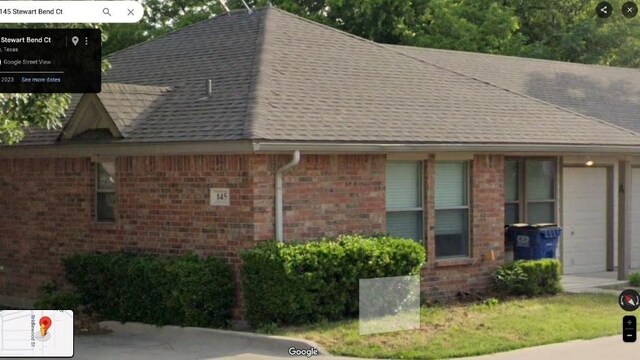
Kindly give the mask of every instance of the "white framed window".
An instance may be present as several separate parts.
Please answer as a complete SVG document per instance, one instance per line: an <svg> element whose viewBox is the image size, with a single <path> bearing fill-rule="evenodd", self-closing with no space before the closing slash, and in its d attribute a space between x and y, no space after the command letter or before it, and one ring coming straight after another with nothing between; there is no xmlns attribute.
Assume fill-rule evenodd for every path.
<svg viewBox="0 0 640 360"><path fill-rule="evenodd" d="M436 258L445 258L466 257L470 256L469 215L469 165L467 161L456 161L454 162L436 162L435 167L435 254Z"/></svg>
<svg viewBox="0 0 640 360"><path fill-rule="evenodd" d="M115 210L114 212L116 198L115 167L115 162L101 162L96 164L96 220L100 222L115 222Z"/></svg>
<svg viewBox="0 0 640 360"><path fill-rule="evenodd" d="M516 160L505 160L505 185L504 189L505 193L505 224L512 224L520 222L522 210L521 209L521 189L520 185L522 176L521 171L522 166L520 161Z"/></svg>
<svg viewBox="0 0 640 360"><path fill-rule="evenodd" d="M540 158L520 158L516 159L507 159L505 163L505 224L520 223L527 223L531 224L556 222L556 203L557 163L556 159Z"/></svg>
<svg viewBox="0 0 640 360"><path fill-rule="evenodd" d="M387 232L391 236L423 241L423 193L422 184L423 170L421 161L388 161L386 168L386 212Z"/></svg>

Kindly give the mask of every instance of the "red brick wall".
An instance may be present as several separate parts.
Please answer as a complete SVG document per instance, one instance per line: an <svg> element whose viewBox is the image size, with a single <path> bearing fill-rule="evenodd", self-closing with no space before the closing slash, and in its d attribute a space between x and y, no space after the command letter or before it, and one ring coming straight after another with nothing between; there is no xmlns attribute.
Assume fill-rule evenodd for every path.
<svg viewBox="0 0 640 360"><path fill-rule="evenodd" d="M4 267L0 274L0 294L14 298L33 297L38 287L53 278L62 277L62 270L58 259L74 251L81 251L92 247L87 220L90 215L91 199L88 195L92 187L91 165L88 159L26 159L22 160L0 160L0 266Z"/></svg>
<svg viewBox="0 0 640 360"><path fill-rule="evenodd" d="M425 202L427 206L427 222L426 231L428 262L423 270L422 289L430 300L439 300L453 296L460 292L477 293L486 291L491 281L491 273L504 261L504 238L503 234L504 214L504 157L497 155L476 155L470 165L471 172L470 181L471 195L470 199L471 239L471 255L469 259L443 260L435 260L435 233L434 229L435 223L434 196L433 192L435 180L434 161L433 156L425 162L425 176L427 187L425 194ZM491 250L495 256L495 260L490 259Z"/></svg>
<svg viewBox="0 0 640 360"><path fill-rule="evenodd" d="M0 274L0 297L35 298L38 285L62 277L61 257L77 252L129 250L161 254L181 254L189 252L226 258L238 271L239 265L237 249L252 247L256 241L274 239L274 182L276 170L290 160L288 156L248 155L244 156L198 156L120 157L116 159L116 223L100 223L95 220L95 165L88 159L40 159L0 160L0 208L3 214L0 218L0 239L3 250L0 254L0 264L5 268ZM285 174L285 237L290 240L306 240L348 232L384 232L384 156L344 156L304 155L298 167ZM208 205L210 187L231 188L230 207L217 207Z"/></svg>
<svg viewBox="0 0 640 360"><path fill-rule="evenodd" d="M0 267L0 300L34 299L37 287L48 281L62 278L61 258L74 252L132 250L163 254L180 254L191 251L204 255L224 256L238 271L237 249L254 246L255 242L274 238L274 192L276 170L290 160L290 155L209 155L201 156L122 157L116 159L117 200L116 211L117 220L114 224L96 223L95 218L95 167L88 158L74 159L38 159L0 160ZM384 155L303 155L299 165L284 175L285 240L307 240L350 232L369 233L385 231L385 173L386 159ZM426 243L429 259L423 273L423 289L432 297L449 296L459 291L481 291L487 286L492 270L502 261L503 187L503 156L477 155L472 163L471 189L472 255L469 263L435 261L433 245L434 234L433 185L433 157L425 162ZM209 205L209 187L231 188L231 207L213 207ZM492 262L482 256L493 249L498 259Z"/></svg>
<svg viewBox="0 0 640 360"><path fill-rule="evenodd" d="M302 155L299 164L284 174L284 233L285 241L311 240L324 236L332 236L352 232L367 234L385 232L385 169L386 159L384 155ZM266 193L267 202L260 208L267 210L261 216L271 231L257 233L258 239L272 239L275 220L275 174L276 170L291 160L291 156L270 156L263 165L268 169L263 172L258 191Z"/></svg>
<svg viewBox="0 0 640 360"><path fill-rule="evenodd" d="M254 217L252 163L255 159L250 156L166 156L162 157L122 157L116 159L116 223L98 223L95 219L95 166L87 159L42 159L0 160L0 206L3 214L0 218L0 241L2 245L0 264L5 268L0 274L0 295L21 298L34 298L38 286L48 281L62 278L61 258L74 252L131 250L161 254L181 254L189 252L226 258L236 269L240 266L236 249L253 246ZM230 207L209 206L209 187L225 187L231 190Z"/></svg>

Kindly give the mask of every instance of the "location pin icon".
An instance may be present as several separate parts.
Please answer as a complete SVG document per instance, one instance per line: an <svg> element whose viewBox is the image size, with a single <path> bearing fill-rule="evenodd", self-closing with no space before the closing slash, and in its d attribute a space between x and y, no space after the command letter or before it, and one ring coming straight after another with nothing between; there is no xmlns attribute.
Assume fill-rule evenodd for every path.
<svg viewBox="0 0 640 360"><path fill-rule="evenodd" d="M78 44L79 40L80 39L76 36L73 36L72 38L72 42L75 47Z"/></svg>
<svg viewBox="0 0 640 360"><path fill-rule="evenodd" d="M41 333L41 336L44 337L52 323L51 319L49 317L45 316L42 316L39 321Z"/></svg>

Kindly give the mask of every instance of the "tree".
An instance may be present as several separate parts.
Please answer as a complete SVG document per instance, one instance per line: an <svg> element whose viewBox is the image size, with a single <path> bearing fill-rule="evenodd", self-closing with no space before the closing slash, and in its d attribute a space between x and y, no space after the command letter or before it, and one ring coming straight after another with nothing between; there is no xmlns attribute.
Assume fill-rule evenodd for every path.
<svg viewBox="0 0 640 360"><path fill-rule="evenodd" d="M470 0L451 1L447 0L431 0L420 12L416 22L403 39L403 44L415 46L510 55L518 54L524 43L524 37L519 32L519 24L518 19L512 9L503 6L497 2Z"/></svg>
<svg viewBox="0 0 640 360"><path fill-rule="evenodd" d="M143 4L145 11L145 15L139 23L131 24L108 24L104 26L109 35L109 39L103 45L103 54L107 55L136 44L143 42L203 20L224 12L218 1L204 0L145 0ZM237 1L229 4L235 8L241 3Z"/></svg>
<svg viewBox="0 0 640 360"><path fill-rule="evenodd" d="M0 94L0 143L13 144L23 139L26 128L33 127L51 129L61 126L61 120L69 104L70 98L69 94Z"/></svg>

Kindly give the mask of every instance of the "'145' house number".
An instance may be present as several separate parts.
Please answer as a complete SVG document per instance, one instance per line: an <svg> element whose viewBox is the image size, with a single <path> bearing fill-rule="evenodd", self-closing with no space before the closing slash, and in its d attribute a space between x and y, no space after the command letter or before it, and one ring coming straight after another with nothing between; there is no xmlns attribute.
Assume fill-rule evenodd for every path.
<svg viewBox="0 0 640 360"><path fill-rule="evenodd" d="M230 193L229 189L225 188L210 188L210 205L215 206L230 206Z"/></svg>

